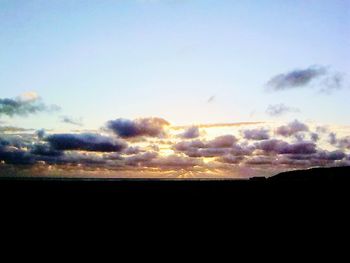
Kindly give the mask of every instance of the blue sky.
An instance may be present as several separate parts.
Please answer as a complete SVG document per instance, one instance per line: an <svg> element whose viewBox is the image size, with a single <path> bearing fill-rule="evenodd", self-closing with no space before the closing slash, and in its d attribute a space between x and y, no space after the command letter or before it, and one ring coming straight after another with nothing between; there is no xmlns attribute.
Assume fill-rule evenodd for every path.
<svg viewBox="0 0 350 263"><path fill-rule="evenodd" d="M350 0L142 0L0 0L0 177L15 172L19 176L61 176L185 178L200 178L270 176L282 171L315 167L350 165L350 128L349 109L350 87Z"/></svg>
<svg viewBox="0 0 350 263"><path fill-rule="evenodd" d="M300 119L322 123L350 124L348 113L349 84L344 88L328 94L319 93L316 88L293 89L281 92L267 92L264 86L269 79L278 74L315 65L329 66L333 70L348 74L350 62L350 1L330 0L245 1L203 0L183 0L67 1L32 1L0 0L0 65L1 97L13 97L28 91L36 91L47 103L59 105L62 109L57 115L41 114L33 118L14 118L9 121L19 126L38 128L43 126L57 128L63 125L59 121L58 115L68 115L77 118L82 117L87 128L98 128L107 120L121 117L130 118L160 116L175 124L208 123L262 120L276 120L264 113L268 105L280 103L300 109L299 113L295 112L281 116L277 120ZM210 104L206 101L212 96L216 96Z"/></svg>

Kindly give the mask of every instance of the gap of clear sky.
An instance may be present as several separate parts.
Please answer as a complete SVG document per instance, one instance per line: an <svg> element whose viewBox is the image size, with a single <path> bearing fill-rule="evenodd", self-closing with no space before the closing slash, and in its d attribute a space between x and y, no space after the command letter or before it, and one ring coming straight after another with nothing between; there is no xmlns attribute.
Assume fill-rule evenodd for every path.
<svg viewBox="0 0 350 263"><path fill-rule="evenodd" d="M250 1L208 0L141 0L87 1L59 0L41 1L0 0L0 89L2 98L11 98L28 91L36 91L47 103L59 105L62 109L61 114L83 118L87 128L99 128L105 121L121 117L133 119L138 117L159 116L174 124L215 123L242 121L275 120L264 113L268 105L281 103L300 109L299 113L281 117L282 120L297 118L316 122L349 125L349 84L343 89L327 94L321 94L314 88L303 88L269 93L263 87L270 78L278 74L315 65L321 65L348 74L350 67L350 0L272 0ZM50 114L41 114L33 118L11 118L11 124L33 128L50 127L56 128L60 126L58 119Z"/></svg>

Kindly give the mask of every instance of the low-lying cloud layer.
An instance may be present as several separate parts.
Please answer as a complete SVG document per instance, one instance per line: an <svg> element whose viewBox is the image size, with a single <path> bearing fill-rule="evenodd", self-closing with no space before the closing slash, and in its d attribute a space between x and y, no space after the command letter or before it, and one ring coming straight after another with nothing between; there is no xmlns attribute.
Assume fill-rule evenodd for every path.
<svg viewBox="0 0 350 263"><path fill-rule="evenodd" d="M17 171L19 175L35 175L40 174L44 176L59 174L63 176L114 176L125 177L129 176L166 178L171 177L241 177L265 175L271 175L279 171L317 166L349 165L350 138L342 137L324 127L310 127L306 124L296 120L285 125L266 127L236 126L223 126L232 130L232 134L220 134L213 136L208 135L213 128L217 133L224 131L219 127L200 128L205 130L202 134L196 126L184 127L181 132L176 129L171 132L167 129L168 122L160 118L146 118L134 120L117 119L106 123L109 129L94 133L51 133L41 130L36 132L28 131L18 134L0 133L0 163L4 176L5 170ZM129 140L141 136L143 140Z"/></svg>

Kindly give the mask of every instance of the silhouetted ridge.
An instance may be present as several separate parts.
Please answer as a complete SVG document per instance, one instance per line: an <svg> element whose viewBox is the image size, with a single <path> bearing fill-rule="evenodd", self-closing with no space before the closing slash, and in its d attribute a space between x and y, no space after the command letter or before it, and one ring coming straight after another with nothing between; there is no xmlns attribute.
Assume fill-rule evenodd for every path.
<svg viewBox="0 0 350 263"><path fill-rule="evenodd" d="M307 181L311 182L313 181L317 182L322 181L350 181L350 165L345 167L341 167L321 168L314 168L306 170L299 170L284 172L272 177L267 180L269 181L279 182L284 182Z"/></svg>

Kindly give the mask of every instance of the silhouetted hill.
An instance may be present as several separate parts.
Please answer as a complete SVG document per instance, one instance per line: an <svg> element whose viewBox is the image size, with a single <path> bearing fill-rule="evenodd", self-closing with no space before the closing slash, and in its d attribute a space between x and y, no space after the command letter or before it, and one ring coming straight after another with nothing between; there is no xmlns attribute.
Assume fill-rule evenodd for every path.
<svg viewBox="0 0 350 263"><path fill-rule="evenodd" d="M268 179L269 181L282 182L321 182L350 182L350 167L346 167L342 167L322 168L314 168L306 170L298 170L286 172L281 173Z"/></svg>

